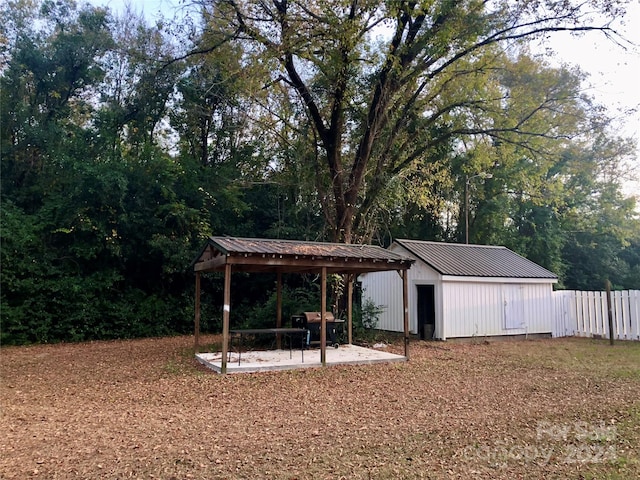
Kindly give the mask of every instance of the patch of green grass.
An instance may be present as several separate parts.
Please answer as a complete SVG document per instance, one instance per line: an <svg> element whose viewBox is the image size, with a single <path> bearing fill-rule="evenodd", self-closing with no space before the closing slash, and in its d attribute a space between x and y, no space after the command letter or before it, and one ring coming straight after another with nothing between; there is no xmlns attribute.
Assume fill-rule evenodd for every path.
<svg viewBox="0 0 640 480"><path fill-rule="evenodd" d="M637 478L637 473L640 469L640 430L638 427L640 424L640 403L636 403L629 408L626 415L623 415L616 427L616 454L615 458L608 462L608 467L603 475L595 476L591 478L601 478L615 480L621 479Z"/></svg>
<svg viewBox="0 0 640 480"><path fill-rule="evenodd" d="M203 346L200 346L199 351L202 352L218 352L222 350L222 341L219 341L215 342L209 343ZM195 352L192 348L190 353L194 354Z"/></svg>
<svg viewBox="0 0 640 480"><path fill-rule="evenodd" d="M193 346L179 348L172 356L168 357L163 365L162 369L166 374L173 375L189 375L200 376L204 374L204 373L201 369L197 368L195 357L195 350Z"/></svg>
<svg viewBox="0 0 640 480"><path fill-rule="evenodd" d="M175 359L169 359L163 366L163 371L166 373L173 375L178 375L183 373L184 371L184 367L181 363L174 360Z"/></svg>
<svg viewBox="0 0 640 480"><path fill-rule="evenodd" d="M501 349L507 359L517 367L532 367L555 370L559 372L568 371L576 373L582 372L591 376L636 380L640 378L640 342L620 341L611 346L607 340L598 340L583 338L572 338L570 339L556 339L543 342L519 342L514 350L505 344Z"/></svg>
<svg viewBox="0 0 640 480"><path fill-rule="evenodd" d="M611 372L612 376L619 379L640 380L640 368L618 368Z"/></svg>

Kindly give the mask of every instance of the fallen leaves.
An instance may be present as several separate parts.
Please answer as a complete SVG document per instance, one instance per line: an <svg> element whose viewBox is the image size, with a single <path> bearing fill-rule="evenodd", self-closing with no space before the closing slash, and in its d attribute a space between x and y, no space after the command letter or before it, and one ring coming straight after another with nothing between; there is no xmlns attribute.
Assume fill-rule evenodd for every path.
<svg viewBox="0 0 640 480"><path fill-rule="evenodd" d="M268 478L572 478L614 475L631 478L640 476L640 431L637 426L640 413L640 344L613 349L574 339L468 344L413 342L410 362L220 376L198 365L189 351L190 336L156 339L2 348L2 396L0 478L159 478L163 479ZM539 437L540 424L556 427L599 425L601 421L615 426L615 437L604 446L611 447L606 461L599 461L599 443L581 439L562 444ZM389 350L401 351L401 345L390 345ZM625 375L611 374L621 367ZM212 343L220 339L213 337L203 340Z"/></svg>

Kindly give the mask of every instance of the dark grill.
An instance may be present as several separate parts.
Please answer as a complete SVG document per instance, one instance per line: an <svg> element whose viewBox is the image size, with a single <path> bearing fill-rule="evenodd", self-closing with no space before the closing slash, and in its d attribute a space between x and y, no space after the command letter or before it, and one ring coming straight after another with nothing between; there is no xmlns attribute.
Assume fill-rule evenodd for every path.
<svg viewBox="0 0 640 480"><path fill-rule="evenodd" d="M307 346L320 345L321 335L321 312L304 312L301 314L291 316L291 325L295 328L302 328L307 329L309 333L307 337ZM325 316L326 320L326 343L332 345L336 348L339 346L337 334L337 328L345 322L340 319L335 319L334 315L330 312L326 312Z"/></svg>

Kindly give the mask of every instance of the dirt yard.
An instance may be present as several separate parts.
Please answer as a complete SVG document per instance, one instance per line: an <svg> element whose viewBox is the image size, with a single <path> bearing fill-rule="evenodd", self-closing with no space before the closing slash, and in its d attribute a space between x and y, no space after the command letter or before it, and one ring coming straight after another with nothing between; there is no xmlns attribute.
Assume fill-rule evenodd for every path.
<svg viewBox="0 0 640 480"><path fill-rule="evenodd" d="M413 342L410 362L402 363L221 376L199 366L193 358L191 337L1 348L0 478L85 479L157 478L161 479L302 478L388 479L423 478L505 479L526 478L623 479L640 478L640 343L610 346L605 342L575 339L469 343L465 344ZM213 343L218 339L206 336L205 342ZM390 349L400 354L399 345Z"/></svg>

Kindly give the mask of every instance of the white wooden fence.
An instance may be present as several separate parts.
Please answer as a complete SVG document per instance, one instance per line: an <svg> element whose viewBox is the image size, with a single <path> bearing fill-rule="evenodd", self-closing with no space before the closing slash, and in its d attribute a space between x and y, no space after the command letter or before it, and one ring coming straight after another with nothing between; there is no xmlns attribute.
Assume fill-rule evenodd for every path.
<svg viewBox="0 0 640 480"><path fill-rule="evenodd" d="M555 305L555 315L552 333L554 337L575 336L609 338L608 311L606 292L592 291L557 291L553 294ZM627 291L611 291L611 305L613 320L614 339L640 341L640 290L631 290Z"/></svg>

